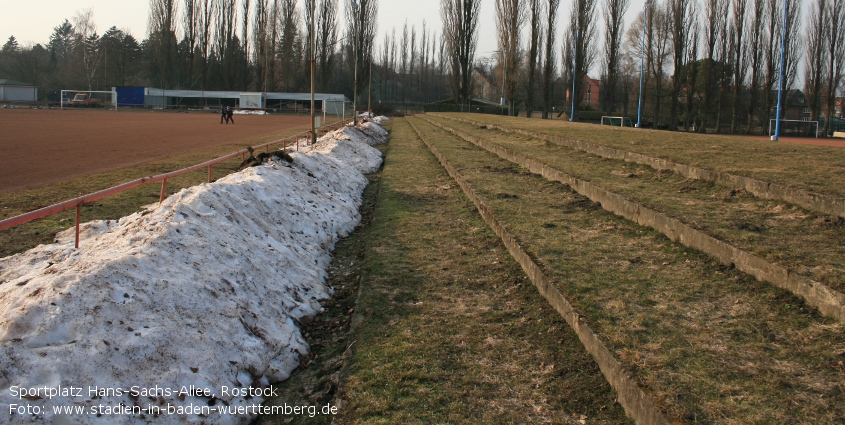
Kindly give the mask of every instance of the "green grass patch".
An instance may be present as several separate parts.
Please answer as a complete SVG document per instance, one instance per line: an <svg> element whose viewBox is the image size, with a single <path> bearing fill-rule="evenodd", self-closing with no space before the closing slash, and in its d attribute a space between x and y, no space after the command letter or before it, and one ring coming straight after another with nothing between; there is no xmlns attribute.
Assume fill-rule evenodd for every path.
<svg viewBox="0 0 845 425"><path fill-rule="evenodd" d="M791 294L718 264L714 259L674 243L652 230L614 216L562 184L545 180L418 119L417 124L490 206L492 211L539 264L635 378L673 418L686 423L783 423L836 424L845 420L845 326L822 317Z"/></svg>
<svg viewBox="0 0 845 425"><path fill-rule="evenodd" d="M10 193L0 194L0 219L8 218L144 177L170 172L204 162L243 149L249 144L256 145L296 134L301 130L291 130L244 142L195 151L163 160L122 169L95 174L51 184L43 187ZM53 243L55 234L75 225L75 208L6 230L0 231L0 257L12 255L32 248L40 244ZM107 220L119 218L140 210L143 206L159 202L161 183L151 183L85 205L81 211L81 222L100 219ZM184 188L207 182L207 168L167 180L167 195L173 194ZM242 160L238 157L212 166L212 178L216 180L237 170Z"/></svg>
<svg viewBox="0 0 845 425"><path fill-rule="evenodd" d="M556 120L546 120L476 114L442 113L446 115L548 134L574 140L580 140L674 161L685 164L759 179L832 195L845 196L845 149L768 141L734 136L713 135L613 127Z"/></svg>
<svg viewBox="0 0 845 425"><path fill-rule="evenodd" d="M488 129L452 120L429 117L445 125L487 140L544 163L576 177L590 181L604 188L685 223L723 241L824 283L836 290L845 292L845 219L813 212L783 201L760 199L743 190L737 190L711 182L687 179L675 173L619 160L607 159L535 138Z"/></svg>

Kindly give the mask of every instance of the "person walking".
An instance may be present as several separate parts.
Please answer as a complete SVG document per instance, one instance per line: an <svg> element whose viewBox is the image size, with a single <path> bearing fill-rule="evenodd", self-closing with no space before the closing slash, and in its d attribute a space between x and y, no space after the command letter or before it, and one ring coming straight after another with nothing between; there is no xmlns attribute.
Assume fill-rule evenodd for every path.
<svg viewBox="0 0 845 425"><path fill-rule="evenodd" d="M233 109L232 111L231 107L227 106L227 125L230 120L232 124L234 124L233 113Z"/></svg>
<svg viewBox="0 0 845 425"><path fill-rule="evenodd" d="M224 124L223 123L225 119L226 123L227 125L229 121L229 118L228 113L226 108L221 106L221 115L220 124Z"/></svg>

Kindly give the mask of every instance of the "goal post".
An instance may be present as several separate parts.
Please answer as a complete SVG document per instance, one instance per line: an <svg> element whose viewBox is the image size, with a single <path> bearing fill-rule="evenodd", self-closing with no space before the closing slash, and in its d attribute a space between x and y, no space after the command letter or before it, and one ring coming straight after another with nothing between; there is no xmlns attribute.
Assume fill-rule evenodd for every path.
<svg viewBox="0 0 845 425"><path fill-rule="evenodd" d="M71 107L98 108L102 108L110 110L117 110L117 95L116 91L102 91L80 90L61 90L60 107L62 109Z"/></svg>
<svg viewBox="0 0 845 425"><path fill-rule="evenodd" d="M781 136L804 137L819 137L819 121L789 120L781 119ZM769 128L769 136L775 135L774 134L777 119L770 119Z"/></svg>
<svg viewBox="0 0 845 425"><path fill-rule="evenodd" d="M631 119L629 117L611 116L601 116L601 125L606 125L620 127L633 127Z"/></svg>

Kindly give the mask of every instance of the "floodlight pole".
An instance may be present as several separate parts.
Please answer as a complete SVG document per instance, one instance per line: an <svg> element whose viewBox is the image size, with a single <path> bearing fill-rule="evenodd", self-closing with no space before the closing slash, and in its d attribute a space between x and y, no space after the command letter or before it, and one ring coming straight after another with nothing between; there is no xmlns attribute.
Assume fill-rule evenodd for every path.
<svg viewBox="0 0 845 425"><path fill-rule="evenodd" d="M574 122L575 98L575 86L577 78L577 68L576 70L577 62L577 51L578 35L578 31L576 28L575 37L575 42L573 45L573 56L572 75L573 79L571 97L571 106L570 122Z"/></svg>
<svg viewBox="0 0 845 425"><path fill-rule="evenodd" d="M372 118L371 100L372 94L372 51L372 47L373 37L371 34L368 38L369 48L368 47L369 65L369 71L368 94L368 117Z"/></svg>
<svg viewBox="0 0 845 425"><path fill-rule="evenodd" d="M786 23L787 17L787 10L788 0L784 0L782 29L781 52L779 78L778 101L776 116L775 134L771 138L772 141L778 141L780 134L780 128L783 94L783 79L785 56Z"/></svg>
<svg viewBox="0 0 845 425"><path fill-rule="evenodd" d="M637 128L642 128L641 121L642 115L643 93L644 69L645 47L645 39L647 20L647 9L651 2L651 0L646 0L643 7L643 22L642 45L641 66L640 77L639 94L638 109L637 124Z"/></svg>
<svg viewBox="0 0 845 425"><path fill-rule="evenodd" d="M502 97L502 106L508 107L508 103L506 97L505 91L507 66L506 61L506 55L507 53L503 51L502 53L503 57L502 69L503 71ZM506 114L505 113L505 108L502 108L502 115ZM509 108L508 111L509 114Z"/></svg>
<svg viewBox="0 0 845 425"><path fill-rule="evenodd" d="M311 0L312 4L312 9L310 27L311 32L309 41L311 46L310 58L311 96L311 104L310 108L311 118L311 144L315 146L316 142L315 115L315 49L316 45L315 40L315 35L316 31L315 24L316 4L316 0Z"/></svg>

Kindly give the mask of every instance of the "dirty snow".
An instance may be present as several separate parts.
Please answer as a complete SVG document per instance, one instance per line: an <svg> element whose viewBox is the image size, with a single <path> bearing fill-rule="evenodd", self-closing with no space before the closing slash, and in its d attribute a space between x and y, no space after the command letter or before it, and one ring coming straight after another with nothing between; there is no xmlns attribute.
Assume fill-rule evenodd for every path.
<svg viewBox="0 0 845 425"><path fill-rule="evenodd" d="M316 146L291 153L294 163L273 162L224 177L216 182L185 189L157 205L115 221L97 221L84 224L80 249L74 249L72 228L60 235L56 244L39 246L27 252L0 259L0 409L0 417L14 423L49 422L58 423L245 423L255 416L247 409L266 398L222 394L222 388L264 387L286 379L309 349L296 324L301 318L316 315L321 309L319 301L331 297L332 289L325 285L332 250L338 238L349 234L360 220L361 194L368 181L363 174L377 171L382 155L370 145L386 141L386 131L374 123L365 123L358 128L346 127L322 137ZM204 408L212 414L114 415L121 403L127 407ZM55 406L84 406L85 414L53 415ZM12 404L41 412L7 415ZM239 414L219 414L211 409L245 407ZM35 392L35 397L23 397L22 387ZM207 389L214 398L201 393Z"/></svg>

